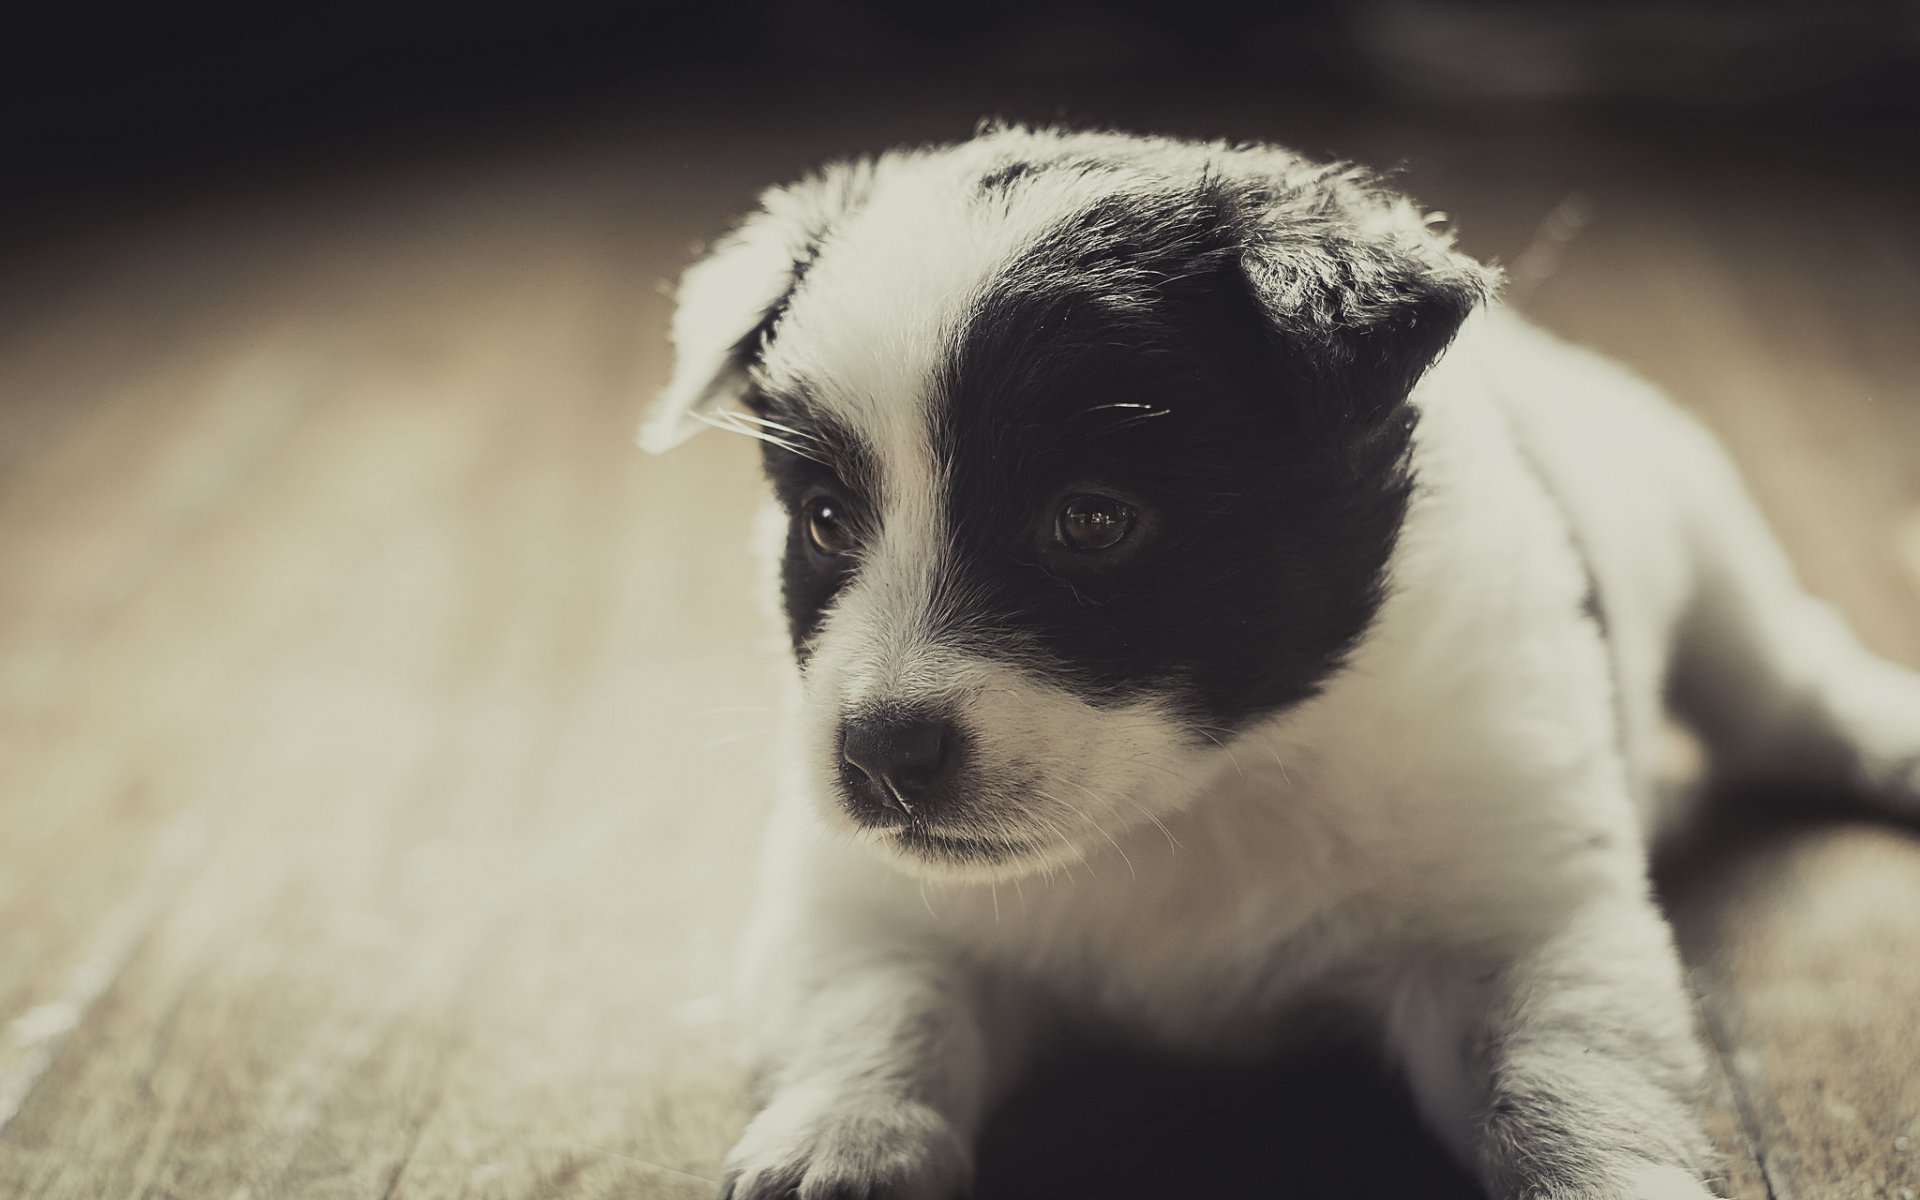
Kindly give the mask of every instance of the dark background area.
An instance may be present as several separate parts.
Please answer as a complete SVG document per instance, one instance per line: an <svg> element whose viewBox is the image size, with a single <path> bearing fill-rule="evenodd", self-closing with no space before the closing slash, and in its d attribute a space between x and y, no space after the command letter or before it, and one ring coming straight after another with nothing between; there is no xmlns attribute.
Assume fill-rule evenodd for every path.
<svg viewBox="0 0 1920 1200"><path fill-rule="evenodd" d="M496 9L350 0L333 4L151 6L114 12L71 6L14 19L0 49L0 213L20 232L50 214L74 217L273 168L393 155L589 116L599 119L695 117L714 108L752 112L773 126L806 126L808 107L945 91L977 96L980 108L1100 122L1102 95L1226 90L1483 122L1604 124L1679 143L1709 143L1726 136L1841 141L1876 153L1867 171L1910 171L1920 106L1920 5L1892 0L1761 0L1725 3L1348 0L1314 4L1213 0L1114 5L1071 0L904 4L875 0L734 3L546 4Z"/></svg>

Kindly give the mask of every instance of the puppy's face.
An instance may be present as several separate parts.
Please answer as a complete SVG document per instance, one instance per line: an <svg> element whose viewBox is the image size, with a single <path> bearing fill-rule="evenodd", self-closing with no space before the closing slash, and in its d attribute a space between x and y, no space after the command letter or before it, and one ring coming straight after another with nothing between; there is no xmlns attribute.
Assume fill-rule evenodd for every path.
<svg viewBox="0 0 1920 1200"><path fill-rule="evenodd" d="M1335 670L1375 614L1408 492L1409 389L1479 294L1483 276L1450 254L1404 205L1280 154L1109 138L1063 138L1014 132L951 149L843 169L768 198L767 208L688 280L676 332L683 359L663 420L697 415L757 435L786 524L782 593L805 694L803 766L822 809L886 853L919 869L995 877L1071 860L1186 804L1216 749L1250 722L1307 699ZM719 342L719 357L703 366L697 346Z"/></svg>

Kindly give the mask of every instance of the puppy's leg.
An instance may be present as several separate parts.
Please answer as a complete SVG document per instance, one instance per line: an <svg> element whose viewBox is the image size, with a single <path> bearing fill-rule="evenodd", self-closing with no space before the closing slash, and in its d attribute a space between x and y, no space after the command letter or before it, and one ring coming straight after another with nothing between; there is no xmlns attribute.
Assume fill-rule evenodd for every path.
<svg viewBox="0 0 1920 1200"><path fill-rule="evenodd" d="M1776 781L1823 786L1890 808L1897 815L1920 819L1920 676L1867 651L1833 609L1805 593L1722 449L1702 431L1691 427L1678 444L1686 460L1684 520L1688 529L1696 581L1675 649L1674 701L1705 738L1717 772L1730 781Z"/></svg>
<svg viewBox="0 0 1920 1200"><path fill-rule="evenodd" d="M1403 1059L1416 1097L1428 1121L1499 1200L1705 1200L1712 1156L1695 1109L1702 1060L1669 931L1646 897L1621 894L1588 902L1550 934L1519 952L1491 961L1466 952L1436 963L1408 981L1388 1022L1388 1037Z"/></svg>
<svg viewBox="0 0 1920 1200"><path fill-rule="evenodd" d="M909 946L870 945L823 953L814 948L778 1005L779 1026L761 1031L769 1046L762 1066L765 1103L728 1157L722 1195L733 1200L844 1200L949 1200L963 1191L970 1179L974 1139L982 1112L1020 1054L1022 1021L1016 1002L956 965Z"/></svg>

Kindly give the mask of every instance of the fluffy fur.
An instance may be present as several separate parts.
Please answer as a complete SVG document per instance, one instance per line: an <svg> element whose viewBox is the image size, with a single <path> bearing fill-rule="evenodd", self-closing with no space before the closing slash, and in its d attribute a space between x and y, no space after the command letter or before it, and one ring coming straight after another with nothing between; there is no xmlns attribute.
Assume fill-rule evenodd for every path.
<svg viewBox="0 0 1920 1200"><path fill-rule="evenodd" d="M765 522L800 672L745 979L767 1098L728 1161L730 1196L944 1198L962 1190L982 1115L1063 1022L1097 1021L1178 1053L1245 1054L1276 1046L1308 1011L1340 1009L1399 1064L1427 1120L1496 1197L1702 1198L1713 1164L1693 1106L1700 1061L1672 939L1648 892L1646 854L1676 813L1651 784L1650 745L1671 693L1725 773L1846 784L1908 814L1920 807L1920 680L1864 651L1834 614L1802 593L1722 452L1700 428L1619 367L1540 333L1492 300L1496 280L1408 202L1359 173L1266 148L997 127L960 146L886 154L777 190L685 278L673 330L678 367L642 441L662 450L709 423L761 437L777 503ZM1131 516L1117 546L1087 553L1061 534L1065 503L1090 495ZM867 745L937 747L911 788L850 765L849 728Z"/></svg>

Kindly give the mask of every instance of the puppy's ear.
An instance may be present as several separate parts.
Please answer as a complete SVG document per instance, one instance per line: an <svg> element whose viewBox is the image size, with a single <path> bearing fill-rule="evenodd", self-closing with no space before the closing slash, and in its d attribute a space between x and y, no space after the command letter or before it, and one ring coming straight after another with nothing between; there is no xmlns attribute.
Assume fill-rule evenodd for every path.
<svg viewBox="0 0 1920 1200"><path fill-rule="evenodd" d="M1314 178L1265 191L1253 216L1242 267L1276 337L1292 383L1332 403L1330 414L1349 437L1393 422L1420 376L1440 357L1468 315L1497 292L1500 273L1453 249L1451 236L1406 200L1355 171L1322 172Z"/></svg>
<svg viewBox="0 0 1920 1200"><path fill-rule="evenodd" d="M676 358L670 380L642 423L640 445L655 454L671 449L700 431L711 413L739 400L747 388L749 368L761 355L791 297L836 220L858 206L870 188L874 165L864 161L833 165L800 183L767 191L758 207L682 275L670 332Z"/></svg>

